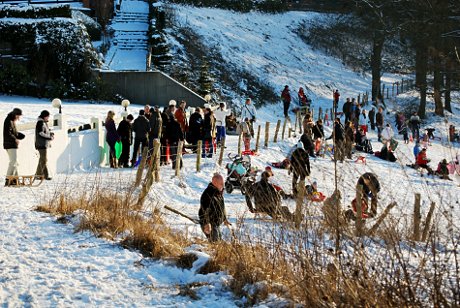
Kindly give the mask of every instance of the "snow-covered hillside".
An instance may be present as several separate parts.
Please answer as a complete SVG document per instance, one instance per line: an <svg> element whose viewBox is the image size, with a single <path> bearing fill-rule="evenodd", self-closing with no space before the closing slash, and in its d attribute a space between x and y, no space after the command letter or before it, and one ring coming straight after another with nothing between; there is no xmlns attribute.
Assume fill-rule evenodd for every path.
<svg viewBox="0 0 460 308"><path fill-rule="evenodd" d="M0 266L0 303L10 306L126 306L230 307L242 303L229 292L228 283L230 277L224 273L200 275L193 270L181 270L163 261L145 260L138 252L121 249L113 242L93 238L90 233L73 234L72 227L53 223L53 217L31 210L63 191L76 196L97 185L109 191L122 190L134 182L137 169L111 169L104 166L91 170L76 170L70 174L55 174L52 181L47 181L38 188L17 188L0 186ZM352 72L335 59L315 52L295 35L294 30L305 19L322 17L317 13L293 12L275 15L233 13L221 10L176 6L177 26L190 27L199 34L208 45L218 49L229 66L250 71L278 92L287 83L294 89L307 85L315 107L330 108L332 90L338 88L344 97L352 97L370 88L370 78ZM356 153L353 159L338 164L338 188L342 193L344 207L349 206L355 195L355 185L360 174L370 171L377 174L382 188L379 198L379 213L394 200L398 206L392 210L388 220L403 228L411 223L415 193L422 193L422 216L426 215L431 202L436 202L435 221L441 232L447 231L445 217L456 223L460 218L460 175L452 176L453 181L444 181L434 177L420 176L419 172L405 166L413 161L412 144L405 145L398 135L399 146L396 152L399 162L391 163L363 153ZM203 237L200 227L161 208L165 205L169 205L193 217L197 217L200 196L215 171L226 175L225 169L217 164L217 157L204 159L201 172L195 171L196 155L184 155L184 167L179 178L175 177L170 165L161 167L161 182L154 184L148 196L149 205L159 207L167 223L179 232L183 232L193 239ZM270 140L268 148L261 147L258 155L252 158L252 165L262 170L270 163L283 160L292 146L298 142L298 135L276 143L272 142L276 120L283 119L281 104L273 104L259 108L256 125L261 125L263 137L266 120L271 122ZM244 196L236 191L231 194L225 194L226 206L230 222L250 237L261 241L279 225L257 219L248 211ZM448 143L445 119L431 117L424 127L434 126L440 139L427 146L433 167L444 157L449 161L459 154L459 144ZM122 107L106 104L90 104L86 102L64 102L63 111L74 125L85 123L93 116L104 118L109 109L119 113ZM17 107L23 110L22 122L34 121L42 109L51 110L50 101L24 97L0 96L0 111L2 115ZM334 166L330 156L311 158L312 173L307 182L317 181L320 191L329 197L334 190ZM274 169L275 181L287 192L291 191L291 175L285 170ZM200 300L177 295L179 286L196 282L199 286L196 290ZM306 203L306 219L322 218L320 203ZM454 115L449 115L448 122L460 127L460 105L454 103ZM237 136L228 136L226 153L236 153L238 140ZM379 244L369 241L364 249L377 257L381 252ZM405 99L416 94L409 93L389 104L388 111L396 110ZM381 147L373 131L368 134L376 151ZM418 253L407 248L409 262L416 268L418 259L409 255ZM283 204L293 211L295 207L295 200L284 200ZM136 60L125 54L119 58L121 64ZM130 105L128 111L135 115L142 106ZM366 156L367 164L354 162L358 155ZM224 228L224 239L231 239L230 230ZM393 124L394 115L386 114L386 121ZM330 135L332 126L326 126L326 136ZM458 235L458 225L454 224L453 229ZM206 247L193 247L189 249L206 249ZM231 160L225 158L223 166Z"/></svg>

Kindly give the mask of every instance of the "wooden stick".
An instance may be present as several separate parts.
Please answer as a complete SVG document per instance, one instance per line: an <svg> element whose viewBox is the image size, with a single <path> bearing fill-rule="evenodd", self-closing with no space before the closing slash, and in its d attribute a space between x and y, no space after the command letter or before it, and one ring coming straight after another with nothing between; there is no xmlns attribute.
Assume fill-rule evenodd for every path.
<svg viewBox="0 0 460 308"><path fill-rule="evenodd" d="M389 204L384 211L380 216L377 221L368 232L369 235L373 235L379 227L380 225L389 213L391 209L397 205L397 203L395 202L393 202Z"/></svg>
<svg viewBox="0 0 460 308"><path fill-rule="evenodd" d="M275 133L273 141L275 143L277 143L278 133L280 128L281 122L281 120L278 120L277 123L275 131Z"/></svg>
<svg viewBox="0 0 460 308"><path fill-rule="evenodd" d="M261 127L259 124L258 126L256 140L255 148L255 152L258 152L259 148L259 144L260 136Z"/></svg>
<svg viewBox="0 0 460 308"><path fill-rule="evenodd" d="M421 195L418 193L415 194L414 213L413 221L414 223L414 227L413 240L416 241L420 241L420 225L421 215L420 211L421 201Z"/></svg>
<svg viewBox="0 0 460 308"><path fill-rule="evenodd" d="M221 166L222 166L223 158L224 151L225 147L225 139L222 139L221 143L221 147L218 161L218 165Z"/></svg>
<svg viewBox="0 0 460 308"><path fill-rule="evenodd" d="M292 130L293 129L289 127L288 130L288 138L291 138Z"/></svg>
<svg viewBox="0 0 460 308"><path fill-rule="evenodd" d="M431 221L435 207L435 203L433 202L431 202L430 208L426 218L421 240L424 242L426 241L428 234L429 228L430 230Z"/></svg>
<svg viewBox="0 0 460 308"><path fill-rule="evenodd" d="M164 207L165 209L170 211L178 215L188 219L189 220L196 224L198 224L200 223L198 219L193 218L177 210L165 205Z"/></svg>
<svg viewBox="0 0 460 308"><path fill-rule="evenodd" d="M182 155L183 141L179 141L177 150L176 159L175 171L175 175L177 178L180 174L180 168L182 159ZM211 146L212 148L212 143Z"/></svg>
<svg viewBox="0 0 460 308"><path fill-rule="evenodd" d="M357 185L356 194L356 212L355 235L359 237L363 235L363 227L364 223L362 217L363 213L362 198L363 190L363 186L361 185Z"/></svg>
<svg viewBox="0 0 460 308"><path fill-rule="evenodd" d="M148 147L144 147L144 148L142 152L142 156L140 164L139 164L136 176L135 186L139 186L141 182L142 177L144 168L146 163L148 150Z"/></svg>
<svg viewBox="0 0 460 308"><path fill-rule="evenodd" d="M268 147L269 137L270 122L266 122L265 131L265 136L264 147L266 148Z"/></svg>
<svg viewBox="0 0 460 308"><path fill-rule="evenodd" d="M199 172L201 167L202 148L202 140L199 140L197 144L197 153L196 168L197 172Z"/></svg>

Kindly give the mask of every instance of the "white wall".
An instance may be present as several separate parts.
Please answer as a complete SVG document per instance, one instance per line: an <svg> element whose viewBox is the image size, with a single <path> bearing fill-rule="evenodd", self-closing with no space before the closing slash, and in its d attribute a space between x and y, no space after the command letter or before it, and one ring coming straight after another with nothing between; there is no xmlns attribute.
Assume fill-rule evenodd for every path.
<svg viewBox="0 0 460 308"><path fill-rule="evenodd" d="M105 145L104 137L105 131L101 125L99 119L95 118L91 119L93 129L69 134L67 132L67 123L65 117L59 114L54 116L55 119L62 119L61 125L52 127L53 121L49 122L50 128L55 135L54 139L51 143L51 147L48 151L48 166L51 177L57 173L69 173L80 170L88 170L92 168L99 167L101 163L105 161L103 153ZM18 151L18 173L21 175L34 175L38 162L38 152L35 148L35 133L34 129L21 130L22 127L27 128L32 126L27 125L20 125L18 130L26 135L25 140L20 141ZM3 149L3 125L6 115L1 115L0 120L0 177L6 174L9 160L6 150Z"/></svg>

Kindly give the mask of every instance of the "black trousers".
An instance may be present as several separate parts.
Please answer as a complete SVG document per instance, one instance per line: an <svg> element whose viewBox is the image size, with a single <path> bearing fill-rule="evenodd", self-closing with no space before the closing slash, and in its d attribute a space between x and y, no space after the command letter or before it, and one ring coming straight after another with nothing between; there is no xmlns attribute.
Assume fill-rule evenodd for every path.
<svg viewBox="0 0 460 308"><path fill-rule="evenodd" d="M138 158L138 154L142 154L142 150L146 147L148 147L148 143L147 138L139 139L136 138L134 144L132 159L132 161L131 159L133 165L135 164ZM141 153L137 153L139 152L139 148L141 145Z"/></svg>
<svg viewBox="0 0 460 308"><path fill-rule="evenodd" d="M288 115L289 108L290 106L290 102L283 101L284 111L284 116L287 117Z"/></svg>
<svg viewBox="0 0 460 308"><path fill-rule="evenodd" d="M122 152L119 159L118 163L120 167L126 167L129 165L130 149L130 144L129 140L122 140Z"/></svg>

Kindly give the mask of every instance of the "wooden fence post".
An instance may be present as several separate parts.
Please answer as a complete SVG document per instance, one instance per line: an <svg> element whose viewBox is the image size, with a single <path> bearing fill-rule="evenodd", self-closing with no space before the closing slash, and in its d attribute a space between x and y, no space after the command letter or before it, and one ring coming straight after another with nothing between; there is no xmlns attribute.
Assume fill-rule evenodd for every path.
<svg viewBox="0 0 460 308"><path fill-rule="evenodd" d="M155 138L154 143L153 157L154 171L154 178L155 182L160 182L160 166L161 148L161 144L159 140Z"/></svg>
<svg viewBox="0 0 460 308"><path fill-rule="evenodd" d="M356 194L356 221L355 226L356 228L355 232L356 236L362 236L363 234L363 223L364 223L362 218L363 210L362 198L363 190L363 186L361 185L357 185Z"/></svg>
<svg viewBox="0 0 460 308"><path fill-rule="evenodd" d="M146 163L148 150L148 147L144 147L142 151L142 156L140 164L139 164L136 176L135 186L139 186L142 178L144 168Z"/></svg>
<svg viewBox="0 0 460 308"><path fill-rule="evenodd" d="M302 116L300 112L297 112L298 119L299 129L299 133L302 134L303 125L302 124Z"/></svg>
<svg viewBox="0 0 460 308"><path fill-rule="evenodd" d="M435 207L435 203L433 202L431 202L430 208L426 218L422 235L422 241L425 242L427 238L431 223L431 221Z"/></svg>
<svg viewBox="0 0 460 308"><path fill-rule="evenodd" d="M359 105L361 102L361 94L358 94L357 101Z"/></svg>
<svg viewBox="0 0 460 308"><path fill-rule="evenodd" d="M177 148L176 160L175 171L175 175L177 178L180 174L180 170L182 158L182 155L183 141L179 141Z"/></svg>
<svg viewBox="0 0 460 308"><path fill-rule="evenodd" d="M389 99L389 88L387 88L387 99Z"/></svg>
<svg viewBox="0 0 460 308"><path fill-rule="evenodd" d="M321 120L323 116L323 112L322 107L319 107L318 112L318 121L320 118Z"/></svg>
<svg viewBox="0 0 460 308"><path fill-rule="evenodd" d="M242 131L239 135L238 144L238 149L237 147L238 155L241 156L242 152L242 141L243 135Z"/></svg>
<svg viewBox="0 0 460 308"><path fill-rule="evenodd" d="M197 155L196 166L196 170L198 173L201 169L201 165L202 151L202 140L199 140L197 143Z"/></svg>
<svg viewBox="0 0 460 308"><path fill-rule="evenodd" d="M420 212L421 200L421 195L418 193L416 193L415 196L414 211L414 215L413 219L414 227L413 240L415 241L419 241L420 239L420 224L421 216Z"/></svg>
<svg viewBox="0 0 460 308"><path fill-rule="evenodd" d="M396 96L395 95L395 85L393 82L392 87L392 97Z"/></svg>
<svg viewBox="0 0 460 308"><path fill-rule="evenodd" d="M295 115L295 120L294 131L297 131L298 117L298 112L296 112Z"/></svg>
<svg viewBox="0 0 460 308"><path fill-rule="evenodd" d="M401 82L401 93L404 93L404 85L403 87L404 83L404 79L402 79Z"/></svg>
<svg viewBox="0 0 460 308"><path fill-rule="evenodd" d="M396 82L396 96L400 94L399 87L399 82Z"/></svg>
<svg viewBox="0 0 460 308"><path fill-rule="evenodd" d="M222 166L223 158L224 151L225 147L225 138L224 138L221 143L221 147L218 161L218 165L221 166Z"/></svg>
<svg viewBox="0 0 460 308"><path fill-rule="evenodd" d="M258 152L259 148L260 134L261 129L261 125L258 125L257 134L256 139L255 152Z"/></svg>
<svg viewBox="0 0 460 308"><path fill-rule="evenodd" d="M275 143L277 143L279 128L280 130L281 120L278 120L277 123L275 131L275 133L273 141Z"/></svg>
<svg viewBox="0 0 460 308"><path fill-rule="evenodd" d="M302 216L302 207L304 200L306 187L305 189L305 180L301 180L297 185L297 186L296 207L294 215L295 228L299 228L301 224Z"/></svg>
<svg viewBox="0 0 460 308"><path fill-rule="evenodd" d="M287 124L287 118L285 118L284 121L282 132L282 140L286 139L285 138L285 132Z"/></svg>
<svg viewBox="0 0 460 308"><path fill-rule="evenodd" d="M291 138L292 130L293 129L289 127L288 130L288 138Z"/></svg>
<svg viewBox="0 0 460 308"><path fill-rule="evenodd" d="M266 122L265 130L265 134L264 147L266 148L268 147L269 137L270 122Z"/></svg>

